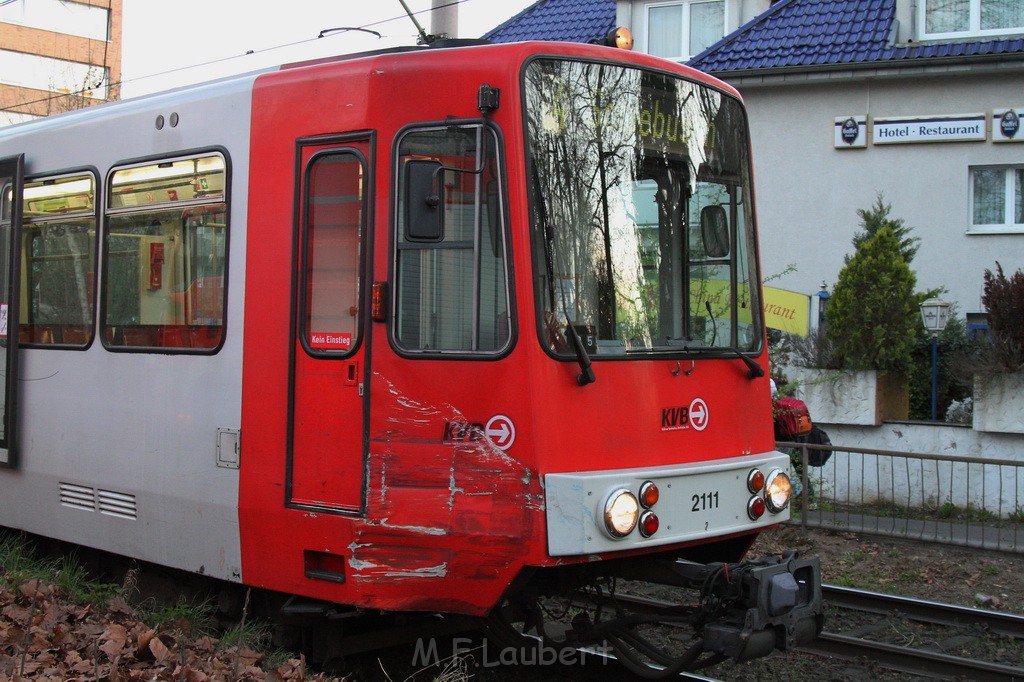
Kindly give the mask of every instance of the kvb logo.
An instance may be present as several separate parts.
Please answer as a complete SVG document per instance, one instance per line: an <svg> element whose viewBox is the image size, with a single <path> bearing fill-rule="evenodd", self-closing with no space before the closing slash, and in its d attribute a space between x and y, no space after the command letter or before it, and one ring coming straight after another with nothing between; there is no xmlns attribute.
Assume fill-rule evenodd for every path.
<svg viewBox="0 0 1024 682"><path fill-rule="evenodd" d="M678 430L692 428L697 431L703 431L709 423L709 411L704 399L696 398L687 406L663 408L661 415L661 431Z"/></svg>
<svg viewBox="0 0 1024 682"><path fill-rule="evenodd" d="M674 430L688 428L689 416L689 408L684 406L679 407L663 408L662 412L661 425L661 430Z"/></svg>

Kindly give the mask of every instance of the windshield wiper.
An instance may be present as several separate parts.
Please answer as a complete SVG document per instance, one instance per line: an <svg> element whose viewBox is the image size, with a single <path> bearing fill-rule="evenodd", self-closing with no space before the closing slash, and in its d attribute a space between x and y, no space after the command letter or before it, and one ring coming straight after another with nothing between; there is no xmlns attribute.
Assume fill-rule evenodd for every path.
<svg viewBox="0 0 1024 682"><path fill-rule="evenodd" d="M595 381L596 377L591 366L591 361L581 338L572 324L566 324L567 334L573 346L581 372L577 377L577 382L579 386L584 386Z"/></svg>
<svg viewBox="0 0 1024 682"><path fill-rule="evenodd" d="M748 379L753 379L761 377L765 374L763 368L736 348L728 346L720 346L719 349L733 353L746 364L749 370L747 374ZM710 301L705 300L705 307L712 322L714 332L712 340L713 347L717 336L717 325Z"/></svg>
<svg viewBox="0 0 1024 682"><path fill-rule="evenodd" d="M723 346L702 346L696 347L684 346L682 351L696 353L707 353L724 352L731 353L743 361L748 368L747 376L749 380L761 377L765 375L764 369L752 359L735 347Z"/></svg>

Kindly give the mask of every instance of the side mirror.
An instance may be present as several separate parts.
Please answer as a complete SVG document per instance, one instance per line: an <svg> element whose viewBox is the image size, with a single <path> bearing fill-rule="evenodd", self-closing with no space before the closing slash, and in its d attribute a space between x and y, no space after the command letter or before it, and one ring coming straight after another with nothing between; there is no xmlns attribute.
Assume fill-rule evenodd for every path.
<svg viewBox="0 0 1024 682"><path fill-rule="evenodd" d="M442 164L436 161L424 160L410 160L405 167L405 238L410 241L421 242L442 242L444 231L444 208L445 202L443 177Z"/></svg>
<svg viewBox="0 0 1024 682"><path fill-rule="evenodd" d="M709 205L702 208L700 214L700 222L701 234L706 256L710 258L725 258L729 256L730 250L730 239L728 221L724 208L718 205Z"/></svg>

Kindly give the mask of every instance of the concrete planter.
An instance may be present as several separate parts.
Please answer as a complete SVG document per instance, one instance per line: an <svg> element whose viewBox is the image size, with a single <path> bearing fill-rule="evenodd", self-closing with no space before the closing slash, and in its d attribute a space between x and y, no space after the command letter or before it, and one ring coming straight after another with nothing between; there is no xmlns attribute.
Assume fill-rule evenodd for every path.
<svg viewBox="0 0 1024 682"><path fill-rule="evenodd" d="M787 370L789 381L797 383L795 395L807 404L812 421L830 424L870 425L877 426L884 420L906 420L909 415L909 392L905 382L898 382L888 375L874 370L829 370L809 368L791 368Z"/></svg>
<svg viewBox="0 0 1024 682"><path fill-rule="evenodd" d="M974 375L974 386L973 429L977 431L1024 434L1024 371L1014 373L987 373Z"/></svg>

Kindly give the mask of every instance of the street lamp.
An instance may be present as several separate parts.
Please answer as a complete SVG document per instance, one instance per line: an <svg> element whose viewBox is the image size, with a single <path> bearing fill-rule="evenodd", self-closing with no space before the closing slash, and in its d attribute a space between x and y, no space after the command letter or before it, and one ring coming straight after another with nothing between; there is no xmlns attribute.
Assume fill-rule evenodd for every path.
<svg viewBox="0 0 1024 682"><path fill-rule="evenodd" d="M937 366L938 334L947 326L950 303L934 298L922 302L920 309L925 329L932 334L932 381L931 404L931 417L933 421L937 420Z"/></svg>

